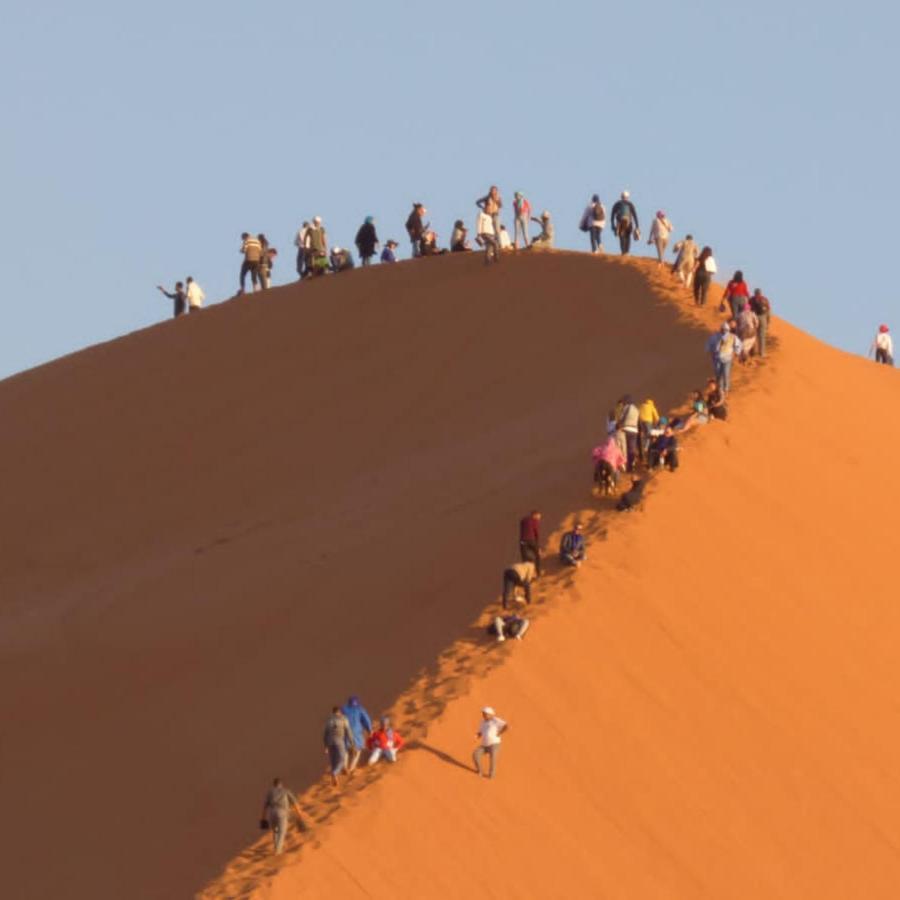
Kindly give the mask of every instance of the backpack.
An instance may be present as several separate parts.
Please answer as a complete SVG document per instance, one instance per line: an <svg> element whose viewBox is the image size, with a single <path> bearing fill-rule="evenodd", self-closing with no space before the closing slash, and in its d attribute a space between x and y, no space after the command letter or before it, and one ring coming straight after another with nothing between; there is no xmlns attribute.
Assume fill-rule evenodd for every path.
<svg viewBox="0 0 900 900"><path fill-rule="evenodd" d="M733 356L735 337L733 333L729 332L723 336L718 345L717 354L720 360L725 361Z"/></svg>
<svg viewBox="0 0 900 900"><path fill-rule="evenodd" d="M590 230L591 216L591 208L589 207L584 212L579 223L579 230L583 232L587 232Z"/></svg>

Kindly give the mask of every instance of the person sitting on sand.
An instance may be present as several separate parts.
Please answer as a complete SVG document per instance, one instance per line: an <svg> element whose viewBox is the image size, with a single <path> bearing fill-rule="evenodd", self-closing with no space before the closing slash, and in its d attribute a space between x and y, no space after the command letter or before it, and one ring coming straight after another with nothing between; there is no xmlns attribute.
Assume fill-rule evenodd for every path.
<svg viewBox="0 0 900 900"><path fill-rule="evenodd" d="M380 257L381 263L391 264L397 262L396 251L399 244L394 240L390 239L386 243Z"/></svg>
<svg viewBox="0 0 900 900"><path fill-rule="evenodd" d="M634 478L630 489L623 494L616 506L617 511L629 511L640 504L644 488L644 482L638 478Z"/></svg>
<svg viewBox="0 0 900 900"><path fill-rule="evenodd" d="M687 416L684 431L696 425L708 424L709 418L709 412L708 407L704 399L702 391L696 390L692 392L691 401L691 411Z"/></svg>
<svg viewBox="0 0 900 900"><path fill-rule="evenodd" d="M727 407L724 395L720 389L715 378L711 378L707 383L707 391L705 401L711 419L727 420Z"/></svg>
<svg viewBox="0 0 900 900"><path fill-rule="evenodd" d="M653 440L650 447L649 468L654 469L663 466L674 472L678 467L678 454L677 439L674 434L674 427L670 424L665 427L664 433Z"/></svg>
<svg viewBox="0 0 900 900"><path fill-rule="evenodd" d="M512 241L509 236L506 226L501 224L500 226L499 243L499 247L501 251L511 250L513 247Z"/></svg>
<svg viewBox="0 0 900 900"><path fill-rule="evenodd" d="M348 721L351 729L352 747L348 764L348 771L353 772L358 764L362 751L365 747L367 738L373 728L370 716L361 703L358 697L354 695L349 697L347 702L342 710Z"/></svg>
<svg viewBox="0 0 900 900"><path fill-rule="evenodd" d="M289 820L289 814L292 808L296 817L298 826L301 831L306 831L307 827L304 822L296 796L285 786L280 778L274 778L272 787L268 791L265 798L260 823L260 828L272 831L275 854L281 854L283 847Z"/></svg>
<svg viewBox="0 0 900 900"><path fill-rule="evenodd" d="M468 232L462 219L458 219L455 223L451 237L450 248L451 252L466 252L471 250L471 246L468 240Z"/></svg>
<svg viewBox="0 0 900 900"><path fill-rule="evenodd" d="M379 726L368 736L367 746L370 751L368 762L369 766L375 765L383 756L389 763L395 763L397 759L397 753L403 747L405 742L401 735L391 727L390 719L386 716L381 718Z"/></svg>
<svg viewBox="0 0 900 900"><path fill-rule="evenodd" d="M490 757L489 774L484 777L495 778L501 742L501 736L508 728L507 722L497 716L495 710L489 706L482 708L482 721L476 734L480 744L473 753L473 759L476 771L479 776L483 775L481 764L482 757L486 754Z"/></svg>
<svg viewBox="0 0 900 900"><path fill-rule="evenodd" d="M534 563L530 562L513 563L504 570L502 585L502 605L504 609L508 609L512 603L518 600L518 592L520 588L524 593L524 602L529 605L531 601L531 584L537 577Z"/></svg>
<svg viewBox="0 0 900 900"><path fill-rule="evenodd" d="M533 239L532 245L538 245L552 248L554 245L554 226L549 212L545 210L539 219L532 216L532 220L541 226L541 231L538 236Z"/></svg>
<svg viewBox="0 0 900 900"><path fill-rule="evenodd" d="M446 249L440 249L437 244L437 236L435 231L429 229L422 237L420 248L420 256L426 257L442 255L448 252Z"/></svg>
<svg viewBox="0 0 900 900"><path fill-rule="evenodd" d="M340 707L334 706L331 714L326 721L323 734L324 752L328 759L332 782L335 788L338 784L338 776L347 769L349 754L353 747L352 733L350 724Z"/></svg>
<svg viewBox="0 0 900 900"><path fill-rule="evenodd" d="M354 267L354 262L349 250L339 247L335 247L331 250L330 257L330 268L333 273L338 273L352 270Z"/></svg>
<svg viewBox="0 0 900 900"><path fill-rule="evenodd" d="M893 366L894 362L893 357L893 348L892 337L886 324L881 324L869 352L874 355L876 363Z"/></svg>
<svg viewBox="0 0 900 900"><path fill-rule="evenodd" d="M575 523L573 529L562 536L559 553L560 561L565 565L579 567L586 558L586 549L585 540L581 523Z"/></svg>
<svg viewBox="0 0 900 900"><path fill-rule="evenodd" d="M530 620L526 618L516 615L509 615L505 616L496 616L488 627L488 634L495 637L499 643L509 639L522 640L530 625Z"/></svg>

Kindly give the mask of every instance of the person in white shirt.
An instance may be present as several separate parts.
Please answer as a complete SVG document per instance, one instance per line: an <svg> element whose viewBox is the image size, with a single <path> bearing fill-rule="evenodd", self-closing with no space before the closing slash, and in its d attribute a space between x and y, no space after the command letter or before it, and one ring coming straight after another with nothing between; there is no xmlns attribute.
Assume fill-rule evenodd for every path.
<svg viewBox="0 0 900 900"><path fill-rule="evenodd" d="M485 263L499 262L499 243L498 239L495 235L492 217L482 210L477 217L476 226L476 243L485 249Z"/></svg>
<svg viewBox="0 0 900 900"><path fill-rule="evenodd" d="M186 295L188 303L189 312L193 313L201 310L205 299L205 294L200 286L194 280L191 275L186 278Z"/></svg>
<svg viewBox="0 0 900 900"><path fill-rule="evenodd" d="M658 264L662 265L664 260L664 256L673 227L663 211L658 211L651 227L648 241L648 245L655 245L658 257Z"/></svg>
<svg viewBox="0 0 900 900"><path fill-rule="evenodd" d="M697 260L694 274L693 289L695 304L701 306L705 306L709 288L712 282L713 276L718 272L712 249L706 245L701 252Z"/></svg>
<svg viewBox="0 0 900 900"><path fill-rule="evenodd" d="M298 276L302 279L307 273L307 234L310 226L308 221L304 221L299 229L295 238L294 244L297 249L297 256L296 265Z"/></svg>
<svg viewBox="0 0 900 900"><path fill-rule="evenodd" d="M473 759L477 774L483 776L481 760L486 753L490 758L489 772L485 777L494 778L498 759L501 741L501 736L508 728L507 723L496 715L495 710L489 706L482 708L482 721L476 734L480 743L473 753Z"/></svg>
<svg viewBox="0 0 900 900"><path fill-rule="evenodd" d="M505 225L500 224L499 244L500 250L512 249L512 242L509 236Z"/></svg>
<svg viewBox="0 0 900 900"><path fill-rule="evenodd" d="M882 364L893 366L893 346L892 339L887 325L882 324L870 349L870 353L874 353L875 361Z"/></svg>

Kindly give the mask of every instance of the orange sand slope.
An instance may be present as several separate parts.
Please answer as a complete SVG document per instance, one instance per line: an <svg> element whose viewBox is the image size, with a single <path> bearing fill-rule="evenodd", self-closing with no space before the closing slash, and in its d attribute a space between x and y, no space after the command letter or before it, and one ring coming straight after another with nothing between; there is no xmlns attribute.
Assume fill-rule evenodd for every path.
<svg viewBox="0 0 900 900"><path fill-rule="evenodd" d="M321 724L332 703L358 691L373 710L388 706L415 682L431 693L407 712L421 730L457 691L434 661L458 639L472 640L477 654L453 657L460 677L490 668L473 621L497 596L501 568L516 557L516 519L532 505L543 508L548 531L588 499L589 455L608 405L624 391L653 392L662 406L676 402L706 374L702 327L648 289L644 269L579 254L525 255L486 271L479 256L446 258L363 271L239 300L90 349L0 383L3 565L0 569L0 702L5 727L0 747L0 791L6 810L0 836L3 894L12 898L162 898L191 896L253 839L261 795L274 773L301 789L321 777ZM514 727L498 792L519 784L529 726L511 691L495 700L508 704ZM443 854L409 864L449 872L450 824L461 849L474 837L449 805L428 825ZM563 622L541 626L514 664L541 653L606 660L596 640L562 648L550 636ZM471 778L439 764L430 789L465 800ZM591 600L602 640L628 642L611 624L604 591ZM328 793L307 802L321 835L336 806ZM471 701L466 701L464 730L438 739L464 758ZM582 754L611 749L605 729L581 740ZM403 765L404 788L428 758L412 752ZM412 810L397 826L424 826ZM611 717L617 712L598 694L597 707ZM563 817L566 800L542 814ZM594 734L595 722L578 722L582 735ZM548 738L533 735L534 753Z"/></svg>
<svg viewBox="0 0 900 900"><path fill-rule="evenodd" d="M275 863L262 840L208 889L208 896L310 897L683 898L896 898L900 889L900 770L896 708L898 611L894 569L897 542L893 516L900 494L890 414L900 391L896 373L835 351L779 321L779 354L739 391L730 423L709 425L686 443L681 472L659 476L643 512L612 520L605 541L595 538L589 563L572 580L553 575L544 592L545 610L524 642L467 651L507 662L474 679L457 678L461 653L448 654L445 680L411 688L411 701L449 700L422 744L301 849ZM480 705L491 703L512 724L501 754L499 778L490 784L467 771ZM596 508L582 479L577 497L561 482L556 497L587 519ZM627 370L640 378L641 361L626 354ZM540 381L558 383L554 373L543 371ZM469 591L483 582L470 572ZM576 464L560 451L559 464ZM580 366L581 350L569 355Z"/></svg>

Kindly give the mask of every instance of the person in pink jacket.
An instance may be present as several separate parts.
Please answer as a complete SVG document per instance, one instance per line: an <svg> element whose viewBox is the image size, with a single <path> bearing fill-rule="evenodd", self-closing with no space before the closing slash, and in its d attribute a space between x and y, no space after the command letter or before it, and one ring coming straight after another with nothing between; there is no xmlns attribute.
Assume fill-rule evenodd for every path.
<svg viewBox="0 0 900 900"><path fill-rule="evenodd" d="M614 433L608 437L605 443L595 448L591 454L595 465L594 474L595 483L602 494L607 495L613 494L617 485L618 473L625 470L627 465L627 458L622 452L620 445Z"/></svg>

